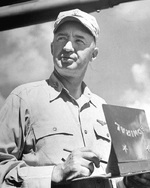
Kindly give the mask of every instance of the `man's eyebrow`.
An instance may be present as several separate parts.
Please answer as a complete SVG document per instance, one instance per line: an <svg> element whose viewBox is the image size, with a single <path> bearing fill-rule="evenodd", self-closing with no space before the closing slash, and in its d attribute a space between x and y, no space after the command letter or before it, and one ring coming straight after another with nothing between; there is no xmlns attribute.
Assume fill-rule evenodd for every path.
<svg viewBox="0 0 150 188"><path fill-rule="evenodd" d="M85 37L81 35L75 35L75 37L82 39L86 40L85 39Z"/></svg>
<svg viewBox="0 0 150 188"><path fill-rule="evenodd" d="M66 33L59 32L58 31L57 36L68 36L68 34Z"/></svg>

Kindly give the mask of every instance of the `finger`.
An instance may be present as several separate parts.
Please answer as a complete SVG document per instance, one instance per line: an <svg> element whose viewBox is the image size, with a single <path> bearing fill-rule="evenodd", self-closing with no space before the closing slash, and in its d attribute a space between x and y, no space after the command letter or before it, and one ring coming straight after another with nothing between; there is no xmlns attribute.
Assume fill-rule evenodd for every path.
<svg viewBox="0 0 150 188"><path fill-rule="evenodd" d="M90 152L86 152L82 153L82 158L83 158L89 161L90 162L94 163L96 167L99 167L100 165L100 160L99 159L94 153Z"/></svg>
<svg viewBox="0 0 150 188"><path fill-rule="evenodd" d="M149 185L149 181L145 180L147 179L141 178L141 175L136 175L134 176L125 177L127 178L127 182L126 180L128 186L131 187L129 186L133 187L131 186L138 188L149 188L150 184Z"/></svg>
<svg viewBox="0 0 150 188"><path fill-rule="evenodd" d="M135 180L135 176L128 176L130 177L125 177L125 185L128 187L135 187L136 185L136 188L140 187L141 186L138 181Z"/></svg>
<svg viewBox="0 0 150 188"><path fill-rule="evenodd" d="M80 166L77 171L72 171L69 175L68 173L68 178L67 176L66 180L71 180L75 178L85 177L90 176L90 172L89 169L85 168L87 167Z"/></svg>
<svg viewBox="0 0 150 188"><path fill-rule="evenodd" d="M63 168L66 174L69 172L72 172L79 171L79 170L81 166L86 168L91 172L90 174L94 171L94 167L93 162L82 157L82 155L80 156L81 155L70 154L66 160L63 164Z"/></svg>
<svg viewBox="0 0 150 188"><path fill-rule="evenodd" d="M95 165L97 168L100 167L100 162L101 158L92 150L88 148L81 148L80 152L81 151L82 152L82 156L83 158L88 160L95 164Z"/></svg>
<svg viewBox="0 0 150 188"><path fill-rule="evenodd" d="M141 174L141 177L147 179L145 180L149 180L150 182L150 173L145 173Z"/></svg>
<svg viewBox="0 0 150 188"><path fill-rule="evenodd" d="M94 170L94 166L93 162L90 161L85 159L82 159L81 164L81 166L86 168L89 169L90 173L88 174L91 175L92 174Z"/></svg>
<svg viewBox="0 0 150 188"><path fill-rule="evenodd" d="M84 148L80 148L80 151L85 152L91 152L95 154L95 157L96 155L99 159L100 161L102 158L99 152L97 152L97 151L87 147L82 147Z"/></svg>
<svg viewBox="0 0 150 188"><path fill-rule="evenodd" d="M88 160L95 164L95 165L98 169L100 166L100 162L99 158L96 157L98 156L92 156L89 158L87 157Z"/></svg>
<svg viewBox="0 0 150 188"><path fill-rule="evenodd" d="M84 153L85 153L89 152L95 154L96 157L99 158L100 161L102 158L99 152L97 152L97 151L87 147L83 147L72 151L72 153L81 153L79 152ZM65 150L66 152L66 149Z"/></svg>
<svg viewBox="0 0 150 188"><path fill-rule="evenodd" d="M134 177L135 181L136 181L143 186L148 186L149 188L150 184L150 179L147 179L148 177L148 174L145 173L145 174L138 175ZM145 178L146 176L147 178Z"/></svg>
<svg viewBox="0 0 150 188"><path fill-rule="evenodd" d="M72 173L74 172L70 173L66 179L68 181L76 178L79 177L78 172L76 172Z"/></svg>
<svg viewBox="0 0 150 188"><path fill-rule="evenodd" d="M100 165L100 161L98 157L96 155L91 149L87 148L81 148L73 151L72 152L68 157L65 163L68 165L69 163L71 168L75 165L79 165L78 164L89 169L91 173L93 172L94 168L93 164L95 164L96 167L99 167Z"/></svg>
<svg viewBox="0 0 150 188"><path fill-rule="evenodd" d="M92 160L93 159L87 159L88 157L85 158L82 156L83 154L80 156L78 156L70 154L65 163L67 166L69 165L70 170L75 171L79 169L76 169L80 166L84 167L88 169L89 169L90 173L91 174L94 170L94 164Z"/></svg>

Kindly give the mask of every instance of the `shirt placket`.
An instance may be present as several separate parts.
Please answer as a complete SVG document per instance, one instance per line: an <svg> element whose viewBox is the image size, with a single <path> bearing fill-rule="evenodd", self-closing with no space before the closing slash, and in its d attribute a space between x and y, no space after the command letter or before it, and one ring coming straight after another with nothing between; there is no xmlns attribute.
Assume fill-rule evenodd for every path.
<svg viewBox="0 0 150 188"><path fill-rule="evenodd" d="M83 127L81 122L81 118L80 113L81 115L81 109L76 101L71 97L71 103L73 104L74 108L70 107L70 104L69 106L72 117L80 130L79 129L80 133L80 134L82 138L83 146L85 147L86 146L84 134L86 133L84 131L86 130L83 130Z"/></svg>

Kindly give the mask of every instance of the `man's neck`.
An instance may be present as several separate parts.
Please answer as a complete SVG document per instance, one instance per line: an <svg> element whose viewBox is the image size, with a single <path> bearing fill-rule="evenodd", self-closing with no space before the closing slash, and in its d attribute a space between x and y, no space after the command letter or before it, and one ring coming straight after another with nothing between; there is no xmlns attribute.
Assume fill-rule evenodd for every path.
<svg viewBox="0 0 150 188"><path fill-rule="evenodd" d="M61 76L59 73L55 72L55 73L60 80L64 86L69 92L72 97L76 99L78 99L82 94L82 79L78 78L70 77Z"/></svg>
<svg viewBox="0 0 150 188"><path fill-rule="evenodd" d="M78 99L82 94L82 86L81 88L82 83L78 84L76 83L71 82L64 84L64 85L69 92L72 97L76 99Z"/></svg>

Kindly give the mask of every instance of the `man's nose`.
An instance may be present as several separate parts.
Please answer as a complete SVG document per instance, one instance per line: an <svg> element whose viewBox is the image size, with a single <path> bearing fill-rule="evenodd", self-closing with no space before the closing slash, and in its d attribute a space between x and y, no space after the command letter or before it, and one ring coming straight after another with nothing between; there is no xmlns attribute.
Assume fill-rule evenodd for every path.
<svg viewBox="0 0 150 188"><path fill-rule="evenodd" d="M64 50L68 52L69 51L74 51L74 49L73 45L71 41L67 41L67 42L63 48Z"/></svg>

